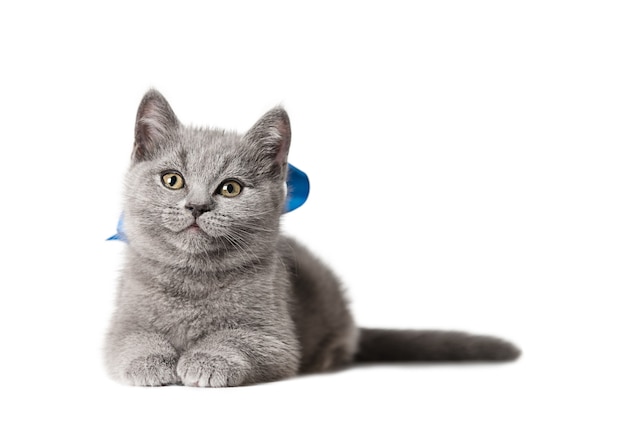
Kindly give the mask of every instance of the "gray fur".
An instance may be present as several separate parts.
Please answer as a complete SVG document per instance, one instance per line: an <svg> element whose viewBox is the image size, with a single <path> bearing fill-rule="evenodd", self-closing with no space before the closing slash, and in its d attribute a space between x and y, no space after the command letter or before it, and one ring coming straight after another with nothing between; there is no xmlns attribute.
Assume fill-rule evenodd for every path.
<svg viewBox="0 0 626 442"><path fill-rule="evenodd" d="M281 107L270 110L244 135L232 132L187 127L180 124L168 103L157 91L149 90L139 106L131 165L127 174L124 203L125 229L129 242L116 305L106 342L105 353L106 366L114 379L133 385L233 386L276 380L302 373L335 370L356 360L511 360L520 354L514 346L499 339L447 332L360 331L355 325L336 275L298 243L280 234L279 222L285 198L286 167L291 133L287 114ZM244 184L241 194L231 198L216 193L221 182L233 178ZM177 191L165 187L160 178L165 171L177 171L185 178L185 186ZM207 209L201 215L189 209L198 204Z"/></svg>

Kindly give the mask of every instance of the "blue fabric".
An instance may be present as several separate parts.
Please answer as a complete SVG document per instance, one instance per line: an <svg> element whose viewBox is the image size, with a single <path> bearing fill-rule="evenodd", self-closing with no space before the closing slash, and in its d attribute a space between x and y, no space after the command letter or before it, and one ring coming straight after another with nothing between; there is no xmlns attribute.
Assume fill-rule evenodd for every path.
<svg viewBox="0 0 626 442"><path fill-rule="evenodd" d="M298 208L304 204L308 198L310 187L310 183L308 177L304 172L292 165L288 163L287 186L287 196L283 213L288 213ZM108 238L107 241L116 240L127 242L127 238L123 229L123 214L121 214L117 226L117 233Z"/></svg>
<svg viewBox="0 0 626 442"><path fill-rule="evenodd" d="M289 166L287 178L287 186L288 190L284 213L292 211L298 208L304 204L308 197L310 188L310 185L308 177L304 172L289 163Z"/></svg>
<svg viewBox="0 0 626 442"><path fill-rule="evenodd" d="M119 240L127 243L127 239L125 234L123 230L123 213L122 213L119 218L117 226L117 233L107 239L107 241L115 240Z"/></svg>

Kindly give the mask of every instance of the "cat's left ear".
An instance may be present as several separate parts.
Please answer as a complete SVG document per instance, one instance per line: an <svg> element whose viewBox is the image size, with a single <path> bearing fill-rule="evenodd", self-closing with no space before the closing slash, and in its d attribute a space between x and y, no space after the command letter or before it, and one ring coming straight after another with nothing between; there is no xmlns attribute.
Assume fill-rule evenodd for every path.
<svg viewBox="0 0 626 442"><path fill-rule="evenodd" d="M154 157L169 135L175 131L179 126L179 122L168 102L157 90L151 89L144 96L139 106L137 113L135 129L135 142L132 157L134 162L142 161Z"/></svg>
<svg viewBox="0 0 626 442"><path fill-rule="evenodd" d="M287 112L281 107L276 107L267 112L264 116L259 119L255 124L244 136L244 141L248 149L253 149L253 155L257 164L265 170L280 177L284 178L287 170L287 160L291 138L291 131L289 118Z"/></svg>

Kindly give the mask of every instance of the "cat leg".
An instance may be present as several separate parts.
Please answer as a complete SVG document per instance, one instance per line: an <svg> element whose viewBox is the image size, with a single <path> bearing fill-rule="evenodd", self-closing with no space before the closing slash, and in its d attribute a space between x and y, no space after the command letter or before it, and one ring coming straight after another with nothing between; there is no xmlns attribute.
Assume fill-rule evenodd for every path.
<svg viewBox="0 0 626 442"><path fill-rule="evenodd" d="M176 372L176 365L178 361L178 354L170 342L163 336L157 333L139 330L131 331L124 331L113 328L109 334L106 346L106 365L112 377L123 383L140 386L158 386L181 383Z"/></svg>
<svg viewBox="0 0 626 442"><path fill-rule="evenodd" d="M180 357L177 368L177 372L183 384L188 386L215 387L237 386L247 384L271 381L293 376L297 373L299 362L299 349L295 336L280 337L249 330L220 330L204 337Z"/></svg>

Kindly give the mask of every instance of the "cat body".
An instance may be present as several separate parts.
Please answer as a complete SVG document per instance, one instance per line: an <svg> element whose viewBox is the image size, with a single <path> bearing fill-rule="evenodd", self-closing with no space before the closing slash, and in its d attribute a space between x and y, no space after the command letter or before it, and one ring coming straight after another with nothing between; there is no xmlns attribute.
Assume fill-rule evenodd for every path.
<svg viewBox="0 0 626 442"><path fill-rule="evenodd" d="M133 385L235 386L276 380L308 372L321 372L341 368L357 360L365 361L424 360L512 360L520 354L513 345L498 338L439 331L403 331L360 329L355 325L338 278L303 246L281 234L279 224L286 197L285 183L291 134L288 116L282 108L271 109L246 134L182 126L164 97L152 89L144 97L138 110L132 159L127 176L124 202L125 232L128 242L125 265L119 283L117 303L105 344L105 363L112 378Z"/></svg>

